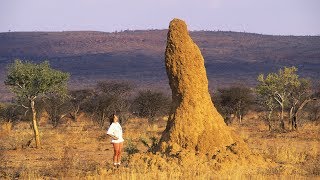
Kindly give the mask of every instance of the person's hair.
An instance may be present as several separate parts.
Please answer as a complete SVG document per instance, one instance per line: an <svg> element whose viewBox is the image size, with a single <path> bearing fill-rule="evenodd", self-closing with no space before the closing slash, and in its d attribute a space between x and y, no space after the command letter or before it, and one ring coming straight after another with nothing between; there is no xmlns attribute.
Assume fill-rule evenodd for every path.
<svg viewBox="0 0 320 180"><path fill-rule="evenodd" d="M112 113L114 114L110 114L112 115L109 117L110 126L114 121L114 119L116 114Z"/></svg>

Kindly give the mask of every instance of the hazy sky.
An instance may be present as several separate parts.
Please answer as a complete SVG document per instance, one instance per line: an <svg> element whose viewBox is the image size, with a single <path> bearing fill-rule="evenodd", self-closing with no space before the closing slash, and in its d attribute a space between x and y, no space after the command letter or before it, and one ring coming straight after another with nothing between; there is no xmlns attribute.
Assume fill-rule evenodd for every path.
<svg viewBox="0 0 320 180"><path fill-rule="evenodd" d="M190 30L209 30L242 31L267 34L294 35L320 35L320 0L157 0L54 0L0 0L0 32L17 31L56 31L83 30L106 31L110 32L129 29L131 30L142 29L163 29L167 28L170 20L175 17L181 18L187 22Z"/></svg>

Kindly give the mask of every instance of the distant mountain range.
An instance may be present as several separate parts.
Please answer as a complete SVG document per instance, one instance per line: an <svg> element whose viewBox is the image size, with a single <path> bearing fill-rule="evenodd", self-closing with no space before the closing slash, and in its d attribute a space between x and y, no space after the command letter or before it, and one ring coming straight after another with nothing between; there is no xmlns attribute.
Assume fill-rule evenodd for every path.
<svg viewBox="0 0 320 180"><path fill-rule="evenodd" d="M70 72L72 76L70 87L91 87L99 80L115 79L120 80L131 80L144 87L162 87L162 89L169 90L164 64L164 55L167 30L137 30L108 33L104 32L84 31L50 32L16 32L0 33L0 79L3 83L5 76L5 67L17 58L38 62L48 59L54 68ZM297 66L300 76L318 80L320 76L320 36L277 36L238 32L208 31L189 32L193 39L200 48L205 59L208 77L210 82L210 88L214 89L238 83L246 84L252 86L256 84L256 78L259 73L267 73L275 71L284 66ZM0 90L2 94L8 92L1 83Z"/></svg>

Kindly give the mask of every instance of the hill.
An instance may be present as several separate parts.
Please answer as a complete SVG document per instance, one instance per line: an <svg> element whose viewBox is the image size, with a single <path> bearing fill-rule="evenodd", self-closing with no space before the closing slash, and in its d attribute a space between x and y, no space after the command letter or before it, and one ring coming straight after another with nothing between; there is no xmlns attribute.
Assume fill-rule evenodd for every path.
<svg viewBox="0 0 320 180"><path fill-rule="evenodd" d="M164 53L167 30L138 30L136 31L126 31L109 33L105 32L84 31L52 32L16 32L0 33L0 79L3 83L5 76L5 67L16 58L31 60L36 62L48 59L54 68L72 73L71 87L77 87L92 86L97 80L108 79L123 79L135 81L142 86L162 87L162 89L169 90L164 65ZM208 77L214 88L231 85L238 82L254 85L258 74L274 71L284 66L297 66L301 76L319 80L320 58L320 36L276 36L239 32L207 31L189 32L200 48L205 59ZM1 83L0 90L2 94L8 92Z"/></svg>

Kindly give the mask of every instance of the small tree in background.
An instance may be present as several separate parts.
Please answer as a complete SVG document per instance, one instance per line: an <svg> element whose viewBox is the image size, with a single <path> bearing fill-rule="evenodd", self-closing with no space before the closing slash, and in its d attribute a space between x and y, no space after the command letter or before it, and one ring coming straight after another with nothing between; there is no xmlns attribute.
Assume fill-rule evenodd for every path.
<svg viewBox="0 0 320 180"><path fill-rule="evenodd" d="M110 111L111 114L115 112L117 113L121 122L123 123L129 118L125 115L129 113L129 111L131 104L129 103L129 99L134 88L134 86L132 83L125 81L119 81L121 82L113 81L103 81L98 83L98 88L104 95L108 97L112 97L112 102L113 110Z"/></svg>
<svg viewBox="0 0 320 180"><path fill-rule="evenodd" d="M167 114L169 110L171 102L169 97L165 96L162 92L159 92L148 90L144 91L140 91L137 96L134 100L134 111L138 113L139 116L148 118L149 122L153 122L155 119L155 117Z"/></svg>
<svg viewBox="0 0 320 180"><path fill-rule="evenodd" d="M8 103L6 104L1 104L0 115L0 119L1 119L8 122L10 121L13 122L17 121L22 120L22 116L23 118L26 114L26 109L24 108L20 105L19 106L16 104L12 103Z"/></svg>
<svg viewBox="0 0 320 180"><path fill-rule="evenodd" d="M319 123L320 121L320 101L318 96L318 99L315 101L313 101L307 105L306 110L308 114L308 118L310 121L317 122Z"/></svg>
<svg viewBox="0 0 320 180"><path fill-rule="evenodd" d="M253 97L252 92L253 91L248 88L243 86L235 86L227 88L219 89L218 90L217 96L212 99L215 99L215 103L217 106L219 111L223 114L226 119L227 124L231 123L231 116L232 114L236 116L236 117L239 121L241 123L243 118L249 110L250 106L253 102Z"/></svg>
<svg viewBox="0 0 320 180"><path fill-rule="evenodd" d="M50 93L65 94L67 89L67 82L69 78L69 74L56 70L51 68L48 61L39 64L35 64L30 62L23 62L20 60L15 60L15 62L9 66L8 71L7 77L5 81L5 85L9 86L12 92L16 95L18 99L26 98L29 102L29 106L24 106L27 108L31 108L32 116L32 121L35 139L37 148L41 147L40 146L40 137L36 117L35 101L37 100L39 96L45 95Z"/></svg>
<svg viewBox="0 0 320 180"><path fill-rule="evenodd" d="M78 115L81 109L84 109L87 102L94 94L93 90L89 89L84 89L80 90L74 90L69 92L70 100L70 107L71 105L70 113L69 113L71 117L74 121L77 121Z"/></svg>
<svg viewBox="0 0 320 180"><path fill-rule="evenodd" d="M90 103L87 104L87 111L92 113L92 114L97 116L96 120L101 127L103 127L106 119L113 113L117 113L121 122L124 122L126 119L126 114L129 112L130 104L128 99L131 91L133 90L133 86L128 82L105 81L100 81L97 85L96 90L96 94L91 98Z"/></svg>
<svg viewBox="0 0 320 180"><path fill-rule="evenodd" d="M59 123L62 119L63 118L69 114L72 109L72 106L70 101L70 97L64 96L59 95L61 94L51 94L44 98L43 97L44 105L45 109L48 115L48 118L54 127L57 127Z"/></svg>
<svg viewBox="0 0 320 180"><path fill-rule="evenodd" d="M307 110L309 120L316 122L316 121L320 122L320 81L317 82L319 83L315 83L314 92L311 97L313 101L307 104L306 108L306 112Z"/></svg>

